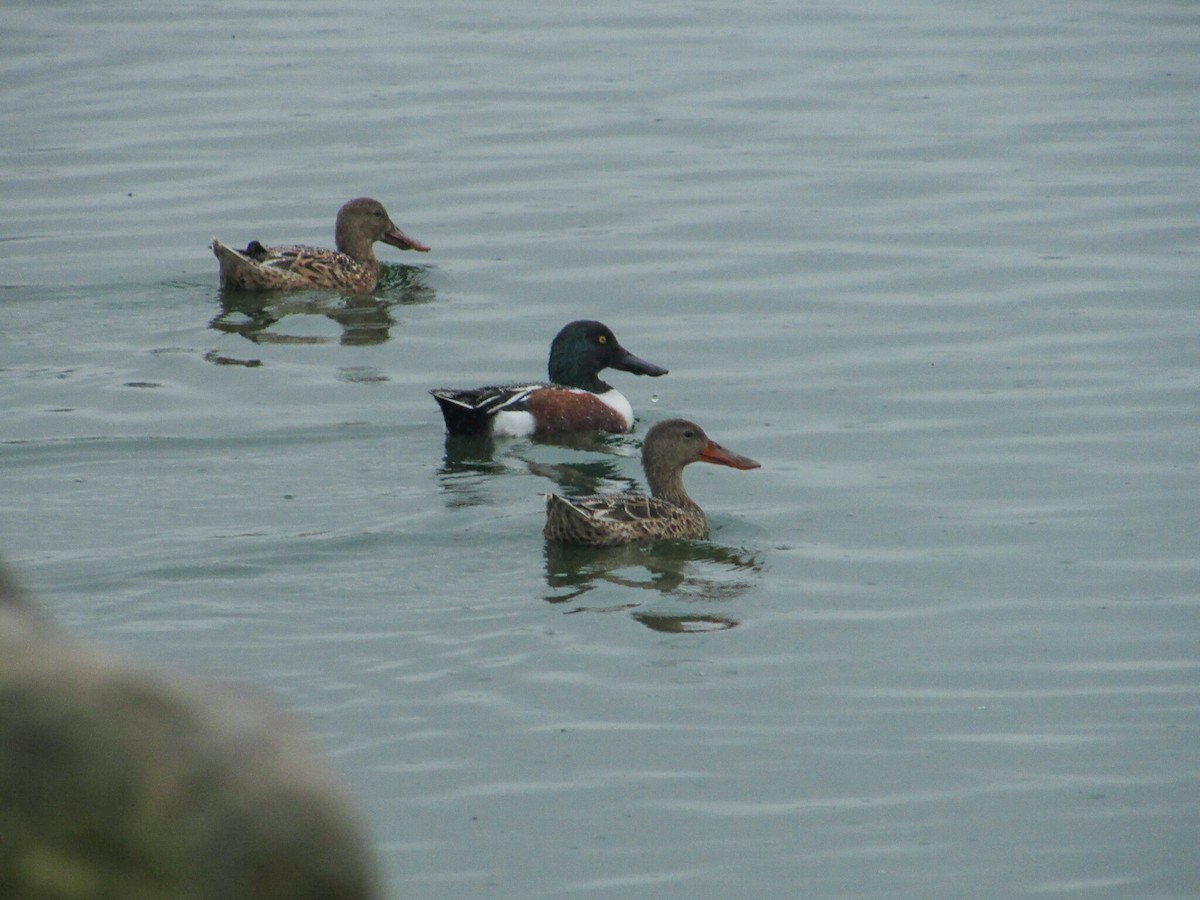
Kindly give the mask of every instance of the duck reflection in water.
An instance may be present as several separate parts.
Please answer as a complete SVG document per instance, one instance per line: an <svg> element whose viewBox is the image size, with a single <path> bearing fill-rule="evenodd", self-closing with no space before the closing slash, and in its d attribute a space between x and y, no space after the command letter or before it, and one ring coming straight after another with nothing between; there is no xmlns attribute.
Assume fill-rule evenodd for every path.
<svg viewBox="0 0 1200 900"><path fill-rule="evenodd" d="M667 597L693 605L730 601L758 587L765 563L751 550L696 540L661 540L650 543L630 544L599 548L551 542L545 543L546 601L555 604L576 602L592 591L609 585L649 592L641 597ZM677 612L644 609L640 600L616 605L576 606L570 612L607 612L630 609L634 618L653 630L671 632L722 630L738 625L737 619L708 610Z"/></svg>
<svg viewBox="0 0 1200 900"><path fill-rule="evenodd" d="M493 501L483 489L491 477L516 469L553 481L562 491L590 493L602 489L631 490L636 482L623 474L620 461L636 444L625 437L590 433L581 433L532 438L526 443L488 436L446 435L443 463L437 474L442 488L451 498L450 506L482 505ZM546 462L529 458L536 445L564 447L568 449L590 451L601 457L587 456L586 461ZM498 455L497 448L503 448L504 452Z"/></svg>
<svg viewBox="0 0 1200 900"><path fill-rule="evenodd" d="M426 268L410 266L385 266L382 271L376 294L341 295L310 291L299 293L256 293L222 287L219 294L222 311L208 323L216 331L241 335L253 343L296 344L329 343L330 339L309 334L289 334L277 326L286 318L299 315L323 316L336 322L342 329L338 342L345 346L367 346L383 344L391 338L390 328L397 323L391 312L396 305L414 305L428 303L436 299L436 291L426 283ZM231 358L214 358L210 356L210 361L227 364L247 363Z"/></svg>

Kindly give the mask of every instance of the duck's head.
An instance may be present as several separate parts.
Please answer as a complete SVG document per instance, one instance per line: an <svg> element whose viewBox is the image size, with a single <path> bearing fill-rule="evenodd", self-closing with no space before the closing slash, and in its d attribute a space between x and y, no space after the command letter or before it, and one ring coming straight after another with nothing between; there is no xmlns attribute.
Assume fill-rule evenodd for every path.
<svg viewBox="0 0 1200 900"><path fill-rule="evenodd" d="M672 419L655 424L648 432L643 442L642 455L644 468L649 472L653 469L668 471L678 471L692 462L705 462L729 466L738 469L746 470L761 467L757 461L733 452L711 440L700 426L693 422L683 419Z"/></svg>
<svg viewBox="0 0 1200 900"><path fill-rule="evenodd" d="M349 201L342 206L338 213L335 228L336 241L339 249L357 258L358 254L352 252L353 248L368 247L378 240L401 249L428 252L430 248L402 232L392 221L386 210L380 202L371 198L362 197Z"/></svg>
<svg viewBox="0 0 1200 900"><path fill-rule="evenodd" d="M668 374L667 369L639 358L624 348L610 329L599 321L579 320L570 323L562 328L551 344L549 360L549 379L555 384L598 392L609 390L609 386L598 378L598 373L605 368L614 368L635 374L656 377Z"/></svg>

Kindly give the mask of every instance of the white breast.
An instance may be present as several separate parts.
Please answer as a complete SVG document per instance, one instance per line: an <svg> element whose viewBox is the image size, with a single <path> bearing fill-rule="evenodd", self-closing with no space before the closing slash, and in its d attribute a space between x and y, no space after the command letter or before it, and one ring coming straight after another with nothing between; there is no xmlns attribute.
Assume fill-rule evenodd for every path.
<svg viewBox="0 0 1200 900"><path fill-rule="evenodd" d="M623 418L627 428L631 428L633 423L633 411L630 403L617 389L613 389L602 394L597 394L598 398L615 411Z"/></svg>

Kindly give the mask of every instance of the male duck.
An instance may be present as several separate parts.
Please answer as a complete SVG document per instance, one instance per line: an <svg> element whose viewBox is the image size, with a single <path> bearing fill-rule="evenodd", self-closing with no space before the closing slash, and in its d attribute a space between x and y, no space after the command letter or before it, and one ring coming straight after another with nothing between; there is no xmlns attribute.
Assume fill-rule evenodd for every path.
<svg viewBox="0 0 1200 900"><path fill-rule="evenodd" d="M523 436L588 431L627 433L633 425L633 411L628 399L597 376L606 367L658 378L669 371L635 356L620 345L612 331L601 322L580 320L564 325L551 344L548 366L550 383L540 382L490 386L473 389L434 389L430 391L441 407L448 432L453 435L496 435Z"/></svg>
<svg viewBox="0 0 1200 900"><path fill-rule="evenodd" d="M248 291L272 291L306 289L327 289L356 294L370 293L378 285L379 265L372 246L378 240L402 249L428 252L430 248L404 234L391 220L383 205L376 200L364 197L349 201L338 211L335 228L337 251L306 246L266 247L258 241L251 241L245 250L232 249L214 238L211 247L220 264L220 280L222 287Z"/></svg>
<svg viewBox="0 0 1200 900"><path fill-rule="evenodd" d="M673 419L656 424L647 432L642 449L642 462L652 496L625 494L597 495L579 498L568 498L554 494L547 494L546 519L543 534L546 539L554 542L600 546L608 546L659 538L704 539L708 534L706 515L685 491L682 478L683 467L697 461L719 464L745 470L760 467L758 462L730 451L712 441L697 424L683 419Z"/></svg>

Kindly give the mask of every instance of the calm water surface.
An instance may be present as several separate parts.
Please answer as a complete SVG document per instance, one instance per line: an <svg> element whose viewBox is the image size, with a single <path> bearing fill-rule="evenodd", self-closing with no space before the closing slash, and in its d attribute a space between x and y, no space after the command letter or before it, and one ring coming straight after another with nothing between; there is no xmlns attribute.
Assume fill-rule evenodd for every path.
<svg viewBox="0 0 1200 900"><path fill-rule="evenodd" d="M344 4L337 15L310 5L8 3L0 13L0 391L0 552L70 629L144 661L261 685L307 721L364 806L395 897L1190 897L1200 895L1200 490L1200 323L1196 310L1200 169L1200 11L1189 2L962 5L943 2L662 6L617 0L591 9L532 3ZM713 540L602 552L550 550L540 539L543 491L619 490L640 483L637 434L577 444L448 444L428 388L543 375L551 335L579 317L603 319L633 352L672 369L662 380L612 374L646 426L671 415L694 417L719 441L764 463L760 470L689 469L688 488L711 513ZM328 243L339 203L362 193L380 198L401 226L435 249L426 258L382 248L386 281L367 301L308 294L265 304L220 294L208 240Z"/></svg>

